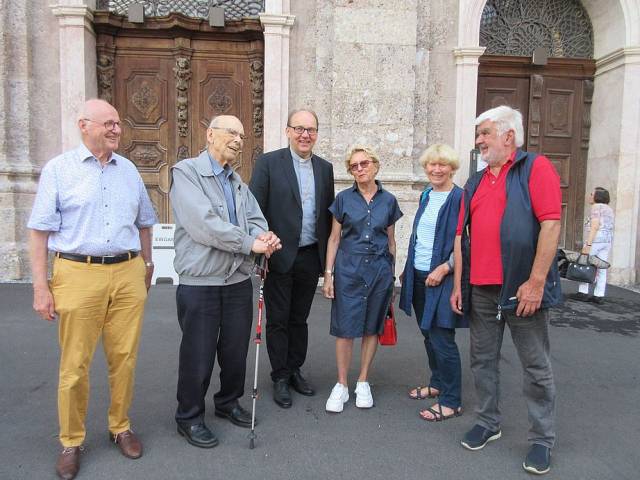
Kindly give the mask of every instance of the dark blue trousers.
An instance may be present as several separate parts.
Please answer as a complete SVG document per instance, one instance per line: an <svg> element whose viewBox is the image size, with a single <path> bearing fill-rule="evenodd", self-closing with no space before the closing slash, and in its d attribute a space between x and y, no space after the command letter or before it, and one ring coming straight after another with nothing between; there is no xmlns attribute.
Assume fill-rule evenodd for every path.
<svg viewBox="0 0 640 480"><path fill-rule="evenodd" d="M435 318L429 331L421 330L428 358L428 365L432 374L429 384L431 388L437 389L440 393L438 400L440 405L455 409L461 406L461 363L459 351L455 339L455 329L438 327ZM412 302L419 328L420 326L425 305L425 298L426 290L425 281L429 272L414 269L414 285Z"/></svg>
<svg viewBox="0 0 640 480"><path fill-rule="evenodd" d="M200 286L178 285L176 293L178 320L182 333L179 357L176 421L184 426L204 422L205 398L210 382L216 354L220 368L220 389L214 396L215 408L227 411L232 410L244 393L246 361L251 332L253 305L251 279L239 283L222 286Z"/></svg>

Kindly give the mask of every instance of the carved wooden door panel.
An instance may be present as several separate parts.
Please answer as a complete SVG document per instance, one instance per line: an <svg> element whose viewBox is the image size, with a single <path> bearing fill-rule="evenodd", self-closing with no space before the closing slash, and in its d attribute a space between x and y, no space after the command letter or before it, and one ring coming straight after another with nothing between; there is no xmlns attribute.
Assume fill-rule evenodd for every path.
<svg viewBox="0 0 640 480"><path fill-rule="evenodd" d="M135 51L115 56L116 85L113 103L120 115L123 126L119 152L136 164L143 179L160 221L165 222L170 219L170 211L168 199L169 181L169 167L175 163L175 137L172 127L175 123L174 100L172 72L172 58L155 55L142 55Z"/></svg>
<svg viewBox="0 0 640 480"><path fill-rule="evenodd" d="M478 87L477 114L504 103L518 109L523 113L525 132L525 149L532 152L538 152L548 157L556 168L560 176L562 193L562 229L560 241L560 247L576 250L581 246L585 196L586 167L589 138L589 117L593 85L592 78L594 66L593 60L551 59L545 67L532 65L529 57L515 57L482 56L480 60Z"/></svg>
<svg viewBox="0 0 640 480"><path fill-rule="evenodd" d="M520 111L523 115L524 128L526 132L529 103L529 78L499 77L489 77L483 76L478 79L477 113L480 113L494 107L502 105L507 105Z"/></svg>
<svg viewBox="0 0 640 480"><path fill-rule="evenodd" d="M169 201L170 168L179 160L197 155L205 147L207 127L212 116L223 114L236 115L244 123L246 138L242 159L234 166L245 180L249 180L255 159L262 150L263 52L262 30L259 21L247 19L228 23L224 29L212 29L197 19L191 19L177 14L145 21L144 27L127 23L124 17L97 11L94 20L97 33L98 75L99 96L111 102L119 112L123 125L123 132L118 152L133 161L140 171L161 223L172 223L172 213Z"/></svg>
<svg viewBox="0 0 640 480"><path fill-rule="evenodd" d="M226 60L206 49L212 45L203 45L199 43L198 53L192 57L192 83L193 113L190 119L192 136L191 141L196 151L204 149L206 138L206 131L211 118L220 115L234 115L242 120L246 137L241 156L233 167L241 176L245 182L249 182L256 156L261 152L262 118L253 118L254 100L261 106L262 102L262 89L258 95L254 95L252 85L252 69L258 64L261 83L262 62L258 59L251 62Z"/></svg>
<svg viewBox="0 0 640 480"><path fill-rule="evenodd" d="M593 83L589 80L577 80L570 78L558 78L535 74L531 76L530 121L528 136L529 151L540 152L550 159L560 175L562 194L562 229L560 245L572 249L582 241L583 209L585 194L586 165L589 133L589 125L583 123L584 118L583 113L589 107L583 103L591 101L591 91L583 92L583 82Z"/></svg>

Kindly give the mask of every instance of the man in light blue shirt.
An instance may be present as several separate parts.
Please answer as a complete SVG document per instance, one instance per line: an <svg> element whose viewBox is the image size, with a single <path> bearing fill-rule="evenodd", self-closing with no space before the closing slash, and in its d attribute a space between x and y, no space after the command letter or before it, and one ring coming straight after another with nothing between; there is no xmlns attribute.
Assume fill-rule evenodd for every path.
<svg viewBox="0 0 640 480"><path fill-rule="evenodd" d="M124 456L135 459L142 455L142 445L132 431L128 414L133 395L134 373L145 302L153 268L151 260L151 228L156 222L156 216L140 175L130 161L114 152L118 147L122 130L118 112L105 101L94 99L86 102L78 119L82 142L78 147L51 160L43 167L37 194L29 223L34 300L33 307L43 319L52 321L59 316L59 340L61 353L58 390L59 438L63 448L56 465L56 472L62 479L72 479L78 474L80 454L85 436L85 420L89 396L89 368L98 340L102 339L108 366L111 400L108 417L108 428L111 437ZM48 250L54 253L52 279L48 282Z"/></svg>

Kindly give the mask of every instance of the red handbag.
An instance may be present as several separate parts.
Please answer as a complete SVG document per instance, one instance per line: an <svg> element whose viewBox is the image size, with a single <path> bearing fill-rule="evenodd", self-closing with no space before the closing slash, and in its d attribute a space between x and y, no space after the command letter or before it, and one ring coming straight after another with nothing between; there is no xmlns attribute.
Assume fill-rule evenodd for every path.
<svg viewBox="0 0 640 480"><path fill-rule="evenodd" d="M378 335L379 344L385 346L395 346L397 343L397 332L395 318L394 314L393 305L390 305L386 316L384 320L384 326L382 334Z"/></svg>

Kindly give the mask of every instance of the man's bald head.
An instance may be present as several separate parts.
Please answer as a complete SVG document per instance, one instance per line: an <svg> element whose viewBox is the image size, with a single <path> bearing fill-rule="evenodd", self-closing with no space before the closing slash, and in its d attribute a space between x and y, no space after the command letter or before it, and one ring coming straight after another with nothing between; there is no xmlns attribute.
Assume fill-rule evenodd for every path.
<svg viewBox="0 0 640 480"><path fill-rule="evenodd" d="M104 100L94 98L86 101L82 106L80 111L78 115L78 121L89 118L90 119L96 116L98 116L104 113L111 113L115 112L117 116L117 112L113 106Z"/></svg>
<svg viewBox="0 0 640 480"><path fill-rule="evenodd" d="M105 101L100 99L90 99L84 103L79 113L78 120L78 127L80 131L83 143L89 150L100 162L104 164L111 158L111 154L118 148L121 132L120 119L117 111L112 105Z"/></svg>
<svg viewBox="0 0 640 480"><path fill-rule="evenodd" d="M227 164L234 165L242 152L243 143L245 138L242 122L236 117L232 115L220 115L211 120L207 133L207 147L211 155L223 166Z"/></svg>

